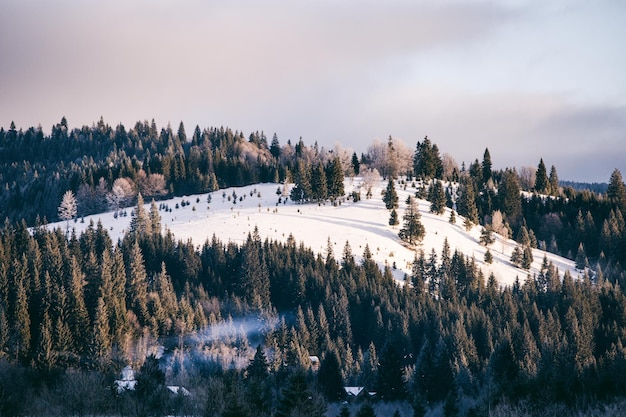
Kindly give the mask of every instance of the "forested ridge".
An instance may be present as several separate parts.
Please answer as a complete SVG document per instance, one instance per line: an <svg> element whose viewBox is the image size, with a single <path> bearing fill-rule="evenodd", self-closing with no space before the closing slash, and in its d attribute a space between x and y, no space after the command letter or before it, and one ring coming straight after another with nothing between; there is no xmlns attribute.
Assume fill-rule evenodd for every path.
<svg viewBox="0 0 626 417"><path fill-rule="evenodd" d="M7 219L0 231L0 410L1 415L165 415L321 415L329 404L344 399L343 386L365 386L379 403L399 401L419 416L428 412L449 415L485 415L499 407L539 414L546 408L583 411L618 401L625 395L622 376L626 370L626 300L624 286L626 192L619 171L613 172L606 195L560 187L554 166L549 176L542 159L536 171L492 170L488 151L466 169L439 155L438 148L427 137L410 153L393 139L373 145L360 156L295 144L280 145L275 135L269 145L263 134L244 135L225 129L197 129L188 141L182 123L175 135L169 127L158 133L154 124L139 123L127 133L121 124L114 130L103 123L70 131L63 120L48 137L38 129L0 131L4 209ZM283 242L264 240L253 230L244 244L179 241L170 233L161 233L159 206L144 212L141 199L211 191L224 186L267 181L295 182L290 198L303 203L336 198L344 194L337 181L338 175L372 175L374 168L386 178L447 179L460 183L457 190L428 187L417 193L435 203L442 197L469 221L488 226L499 211L508 234L526 236L528 243L580 260L581 278L566 274L561 281L555 267L546 261L539 274L501 289L493 276L484 276L473 260L446 246L430 253L416 252L413 269L403 286L393 280L390 267L380 270L366 246L358 263L348 241L341 253L316 254L292 238ZM79 237L63 229L49 230L40 218L56 218L61 196L68 190L76 192L80 214L136 204L129 233L115 245L101 224L93 224ZM235 325L240 320L257 321L261 330L253 342L244 331L220 340L203 340L199 336L215 325ZM113 384L128 363L137 369L136 390L117 393ZM184 385L191 395L168 395L165 384ZM115 182L123 178L131 188L114 196ZM150 355L152 346L165 345L161 361ZM358 415L367 415L369 402L358 403ZM311 356L320 357L319 371L311 361ZM244 358L245 366L237 366L234 357Z"/></svg>

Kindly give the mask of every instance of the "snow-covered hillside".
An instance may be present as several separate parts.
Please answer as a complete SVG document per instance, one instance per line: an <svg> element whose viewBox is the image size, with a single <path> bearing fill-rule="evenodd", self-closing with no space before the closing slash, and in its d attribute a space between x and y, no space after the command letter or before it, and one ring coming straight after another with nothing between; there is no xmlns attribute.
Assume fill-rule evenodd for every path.
<svg viewBox="0 0 626 417"><path fill-rule="evenodd" d="M354 255L359 259L367 244L381 269L384 265L397 266L393 276L402 281L405 273L409 274L416 251L403 246L398 235L407 196L416 191L409 186L406 190L396 187L400 203L399 215L400 225L394 227L388 226L389 214L382 201L381 193L387 183L382 183L373 189L373 199L364 199L355 203L348 199L335 207L330 203L319 205L315 203L303 205L293 203L282 197L280 204L277 190L282 190L282 184L261 184L221 190L211 193L209 202L208 194L179 197L159 202L163 228L169 229L178 240L190 239L198 247L215 234L220 240L241 243L256 226L262 239L285 240L291 234L299 242L319 253L326 254L329 239L333 246L334 257L340 258L347 240ZM558 269L562 275L568 269L574 277L580 275L572 261L537 249L533 250L533 261L530 272L514 267L509 260L516 243L494 234L496 242L489 247L494 259L491 265L483 263L486 248L479 244L480 227L476 226L468 233L463 226L463 218L458 215L456 224L449 224L450 210L439 216L429 212L430 203L424 200L418 200L423 224L426 230L425 238L418 248L424 250L427 258L433 247L439 256L446 237L453 253L457 248L467 256L474 257L487 278L492 271L501 285L511 285L518 276L521 282L530 274L538 273L545 255ZM101 221L115 243L125 233L130 221L132 208L126 208L127 215L115 217L113 212L94 215L70 224L79 233L91 223ZM345 180L346 195L360 188L360 178ZM65 229L65 222L49 225ZM146 211L151 206L146 202Z"/></svg>

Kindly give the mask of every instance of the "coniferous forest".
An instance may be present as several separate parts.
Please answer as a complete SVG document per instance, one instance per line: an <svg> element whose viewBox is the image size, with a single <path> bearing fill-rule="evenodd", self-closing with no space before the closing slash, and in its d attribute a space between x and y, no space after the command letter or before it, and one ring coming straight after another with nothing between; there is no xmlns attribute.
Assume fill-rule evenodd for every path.
<svg viewBox="0 0 626 417"><path fill-rule="evenodd" d="M0 215L6 219L0 229L0 416L43 415L348 416L390 415L421 416L543 415L549 413L608 415L625 407L626 339L626 224L626 188L619 170L613 172L604 193L560 184L555 166L548 169L541 158L537 166L494 170L487 148L475 161L460 167L426 137L409 150L390 136L386 143L375 143L361 154L286 141L257 132L248 135L225 128L194 129L188 136L183 125L158 129L155 123L139 122L131 129L103 122L71 130L65 118L46 135L41 128L0 128ZM428 254L418 250L404 285L397 285L390 267L379 268L366 244L362 253L353 252L354 243L346 242L342 253L317 254L291 237L283 241L262 240L254 229L242 245L213 238L205 242L178 241L172 233L162 231L158 200L193 193L204 193L231 186L270 182L295 184L288 198L303 205L344 197L343 177L357 175L386 180L385 205L395 212L394 181L400 177L425 184L414 197L429 199L433 213L452 206L468 223L486 226L481 240L489 241L491 232L509 235L520 242L520 265L524 265L524 247L538 247L575 260L581 276L562 275L545 259L540 272L502 288L493 275L485 276L474 260L445 246ZM102 224L91 224L80 236L66 228L47 228L47 221L75 221L88 214L129 208L132 225L121 241L113 242ZM133 389L119 389L124 367L134 368ZM356 399L346 394L345 386L366 388ZM143 200L153 202L150 211L143 209ZM455 190L438 180L459 184ZM354 200L381 196L353 196Z"/></svg>

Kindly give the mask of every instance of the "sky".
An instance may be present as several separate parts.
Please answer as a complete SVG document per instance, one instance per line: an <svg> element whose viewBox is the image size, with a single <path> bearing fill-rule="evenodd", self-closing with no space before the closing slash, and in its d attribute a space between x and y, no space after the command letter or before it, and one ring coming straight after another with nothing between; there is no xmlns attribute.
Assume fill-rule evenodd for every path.
<svg viewBox="0 0 626 417"><path fill-rule="evenodd" d="M468 165L488 148L495 168L537 166L541 157L549 168L554 164L561 180L607 182L615 168L626 174L626 3L621 0L512 0L508 1L468 0L271 0L262 2L251 0L0 0L0 125L6 129L12 121L23 130L40 124L46 132L65 115L71 128L91 125L102 117L108 124L132 127L138 121L154 119L158 126L185 124L188 134L196 127L225 126L244 132L263 131L270 137L275 132L282 143L302 137L305 143L330 147L340 145L363 153L375 139L385 141L389 135L412 148L427 135L443 152Z"/></svg>

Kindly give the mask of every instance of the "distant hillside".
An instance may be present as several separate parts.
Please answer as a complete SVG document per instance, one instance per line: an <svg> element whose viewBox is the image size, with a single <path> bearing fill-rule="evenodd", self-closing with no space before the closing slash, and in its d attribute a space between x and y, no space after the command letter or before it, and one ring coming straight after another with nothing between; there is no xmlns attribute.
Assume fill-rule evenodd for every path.
<svg viewBox="0 0 626 417"><path fill-rule="evenodd" d="M559 183L561 187L570 187L576 191L580 191L587 190L598 194L602 194L606 193L608 187L608 183L589 183L569 181L560 181Z"/></svg>

